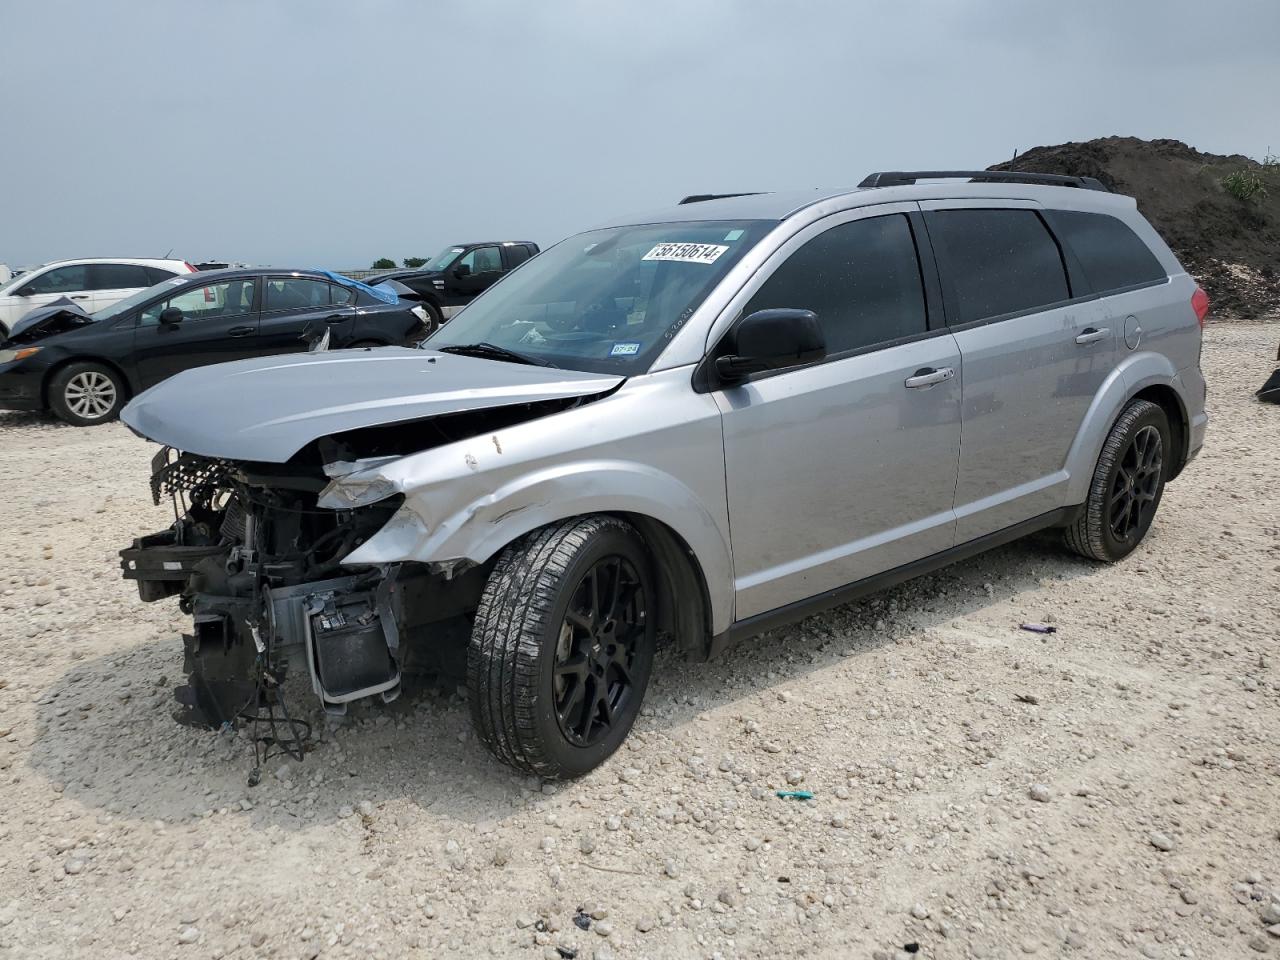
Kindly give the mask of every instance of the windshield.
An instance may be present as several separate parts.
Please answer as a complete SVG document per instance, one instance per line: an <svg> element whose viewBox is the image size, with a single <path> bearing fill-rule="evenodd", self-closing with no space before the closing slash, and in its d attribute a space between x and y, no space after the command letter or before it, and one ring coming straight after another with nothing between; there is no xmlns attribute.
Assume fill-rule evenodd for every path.
<svg viewBox="0 0 1280 960"><path fill-rule="evenodd" d="M775 224L763 221L706 221L628 226L588 232L563 241L510 273L422 344L427 350L484 343L559 367L588 371L634 374L647 370L673 335L726 273Z"/></svg>
<svg viewBox="0 0 1280 960"><path fill-rule="evenodd" d="M443 271L450 265L457 256L463 252L463 248L458 246L450 246L443 250L424 264L420 269L434 271Z"/></svg>
<svg viewBox="0 0 1280 960"><path fill-rule="evenodd" d="M111 320L124 314L145 302L149 299L176 286L182 286L186 281L188 276L181 276L168 279L138 292L113 304L93 313L93 317L95 321Z"/></svg>

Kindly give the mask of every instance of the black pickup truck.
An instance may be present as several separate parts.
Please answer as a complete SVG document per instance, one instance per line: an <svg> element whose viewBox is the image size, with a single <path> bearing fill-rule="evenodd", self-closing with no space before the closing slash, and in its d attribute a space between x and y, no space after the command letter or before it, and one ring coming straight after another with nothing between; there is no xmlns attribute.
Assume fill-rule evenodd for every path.
<svg viewBox="0 0 1280 960"><path fill-rule="evenodd" d="M539 249L535 243L524 241L493 241L450 245L419 268L380 272L363 280L373 285L386 280L395 280L409 287L422 297L422 304L430 315L429 328L433 330L508 272L538 253Z"/></svg>

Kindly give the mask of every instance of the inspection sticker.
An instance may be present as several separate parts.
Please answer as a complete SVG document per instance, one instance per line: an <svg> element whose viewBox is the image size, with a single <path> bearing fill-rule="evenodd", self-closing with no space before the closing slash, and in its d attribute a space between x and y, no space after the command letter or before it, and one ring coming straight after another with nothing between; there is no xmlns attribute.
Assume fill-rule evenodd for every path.
<svg viewBox="0 0 1280 960"><path fill-rule="evenodd" d="M634 342L618 342L614 343L610 352L610 356L629 356L636 355L639 351L641 343L632 341Z"/></svg>
<svg viewBox="0 0 1280 960"><path fill-rule="evenodd" d="M645 261L670 261L709 264L714 263L719 256L730 248L726 245L694 243L665 242L656 245L641 259Z"/></svg>

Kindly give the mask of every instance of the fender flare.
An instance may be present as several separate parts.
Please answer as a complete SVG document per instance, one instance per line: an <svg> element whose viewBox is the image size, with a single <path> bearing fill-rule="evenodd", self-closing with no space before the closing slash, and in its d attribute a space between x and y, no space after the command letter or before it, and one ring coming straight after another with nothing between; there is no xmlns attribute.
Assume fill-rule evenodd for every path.
<svg viewBox="0 0 1280 960"><path fill-rule="evenodd" d="M671 475L638 462L593 460L556 464L515 477L493 491L459 505L449 505L436 514L431 490L407 491L406 502L380 531L343 560L344 565L418 562L451 565L463 560L479 565L488 562L507 545L542 526L576 516L600 513L642 515L665 525L687 545L706 585L712 633L727 629L733 617L733 569L729 544L721 525L689 488Z"/></svg>
<svg viewBox="0 0 1280 960"><path fill-rule="evenodd" d="M1071 504L1083 503L1087 497L1090 483L1105 440L1117 418L1130 399L1145 388L1155 385L1170 387L1177 396L1185 419L1187 407L1184 387L1178 372L1166 356L1152 352L1143 352L1128 357L1114 368L1096 394L1084 418L1067 455L1066 466L1069 477L1066 503Z"/></svg>

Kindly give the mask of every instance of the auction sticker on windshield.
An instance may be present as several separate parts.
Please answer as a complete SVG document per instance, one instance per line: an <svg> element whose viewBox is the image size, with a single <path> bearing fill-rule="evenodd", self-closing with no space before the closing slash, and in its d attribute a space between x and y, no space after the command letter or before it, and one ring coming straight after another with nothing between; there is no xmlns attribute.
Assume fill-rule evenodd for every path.
<svg viewBox="0 0 1280 960"><path fill-rule="evenodd" d="M730 248L726 245L695 243L663 242L656 245L641 259L645 261L668 261L710 264Z"/></svg>
<svg viewBox="0 0 1280 960"><path fill-rule="evenodd" d="M629 342L617 342L613 344L610 352L610 356L632 356L638 354L641 345L640 342L631 341Z"/></svg>

